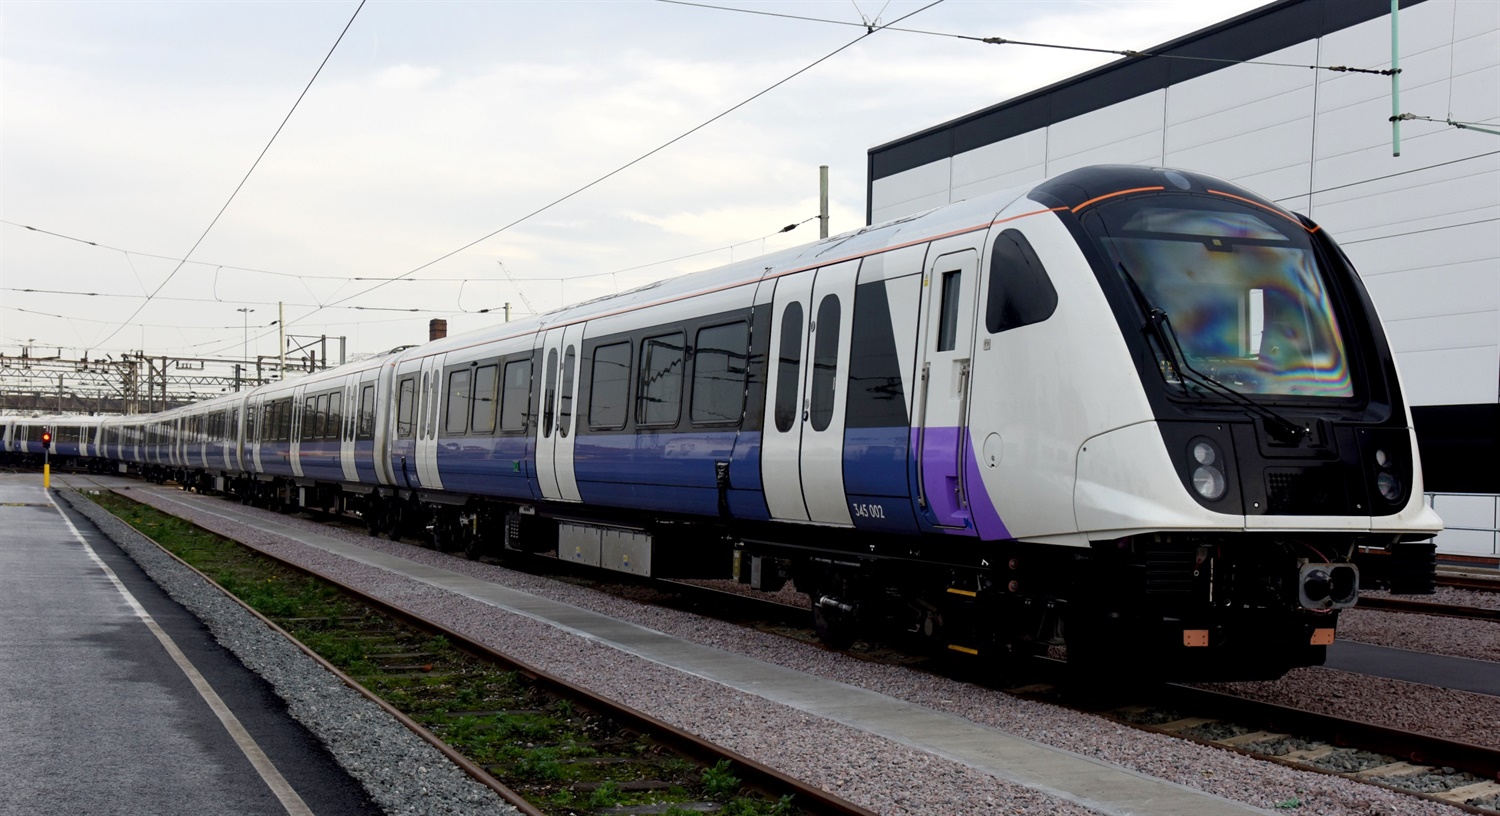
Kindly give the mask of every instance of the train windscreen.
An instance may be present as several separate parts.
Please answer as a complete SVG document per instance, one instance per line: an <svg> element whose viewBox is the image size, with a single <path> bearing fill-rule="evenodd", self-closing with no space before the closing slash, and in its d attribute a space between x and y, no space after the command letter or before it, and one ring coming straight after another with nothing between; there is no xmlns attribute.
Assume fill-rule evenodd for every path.
<svg viewBox="0 0 1500 816"><path fill-rule="evenodd" d="M1347 398L1355 396L1349 362L1325 277L1306 230L1298 223L1233 202L1194 196L1156 196L1123 199L1101 207L1086 222L1117 272L1128 279L1148 307L1164 313L1186 365L1240 393L1293 398ZM1180 382L1172 364L1160 366L1168 382L1190 391L1191 385Z"/></svg>

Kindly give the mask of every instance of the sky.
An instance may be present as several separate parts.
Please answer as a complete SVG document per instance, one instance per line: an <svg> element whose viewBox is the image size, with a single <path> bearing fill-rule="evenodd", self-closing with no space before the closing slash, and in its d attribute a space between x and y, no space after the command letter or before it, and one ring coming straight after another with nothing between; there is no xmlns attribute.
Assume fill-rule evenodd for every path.
<svg viewBox="0 0 1500 816"><path fill-rule="evenodd" d="M429 319L446 318L450 334L497 325L508 302L513 318L816 240L819 165L829 165L832 234L863 227L868 149L1117 59L1108 55L976 42L952 34L1109 49L1145 49L1256 7L1256 0L948 0L924 9L932 0L704 0L762 15L650 0L499 2L79 2L0 3L0 351L96 358L128 352L217 359L277 354L278 302L292 338L343 337L350 358L426 340ZM895 23L935 34L867 29ZM840 21L842 25L772 15L794 15Z"/></svg>

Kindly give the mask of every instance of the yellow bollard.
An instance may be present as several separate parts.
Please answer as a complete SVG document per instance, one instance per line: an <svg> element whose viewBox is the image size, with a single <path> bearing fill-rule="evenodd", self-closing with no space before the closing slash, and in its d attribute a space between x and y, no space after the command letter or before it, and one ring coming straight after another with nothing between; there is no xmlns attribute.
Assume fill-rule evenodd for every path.
<svg viewBox="0 0 1500 816"><path fill-rule="evenodd" d="M50 490L50 463L44 463L44 490Z"/></svg>

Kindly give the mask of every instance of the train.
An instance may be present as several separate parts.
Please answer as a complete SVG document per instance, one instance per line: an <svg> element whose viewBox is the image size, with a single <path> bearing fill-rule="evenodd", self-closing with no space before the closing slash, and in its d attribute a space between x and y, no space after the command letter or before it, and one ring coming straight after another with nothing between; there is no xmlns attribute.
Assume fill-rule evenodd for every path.
<svg viewBox="0 0 1500 816"><path fill-rule="evenodd" d="M903 633L946 654L995 662L1060 652L1082 676L1260 680L1323 662L1341 611L1358 601L1362 566L1374 560L1420 577L1433 569L1430 541L1442 523L1424 501L1419 455L1393 355L1373 304L1350 260L1318 224L1238 185L1184 169L1091 166L771 254L152 415L80 419L73 457L259 505L358 513L373 535L409 536L474 557L524 550L645 577L730 578L771 593L791 582L810 599L812 627L835 649L873 632ZM7 455L34 455L22 425L47 421L10 419L5 426Z"/></svg>

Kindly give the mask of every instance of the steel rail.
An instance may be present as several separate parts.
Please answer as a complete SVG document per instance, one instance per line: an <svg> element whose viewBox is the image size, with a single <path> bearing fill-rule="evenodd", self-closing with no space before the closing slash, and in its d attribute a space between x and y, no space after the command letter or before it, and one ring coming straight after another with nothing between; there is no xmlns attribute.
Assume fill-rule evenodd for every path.
<svg viewBox="0 0 1500 816"><path fill-rule="evenodd" d="M1444 575L1440 573L1437 579L1437 585L1442 586L1487 592L1500 592L1500 576L1493 578L1487 578L1470 575Z"/></svg>
<svg viewBox="0 0 1500 816"><path fill-rule="evenodd" d="M1500 609L1494 609L1412 600L1401 598L1371 597L1360 597L1357 604L1354 608L1407 613L1414 613L1474 620L1500 621Z"/></svg>
<svg viewBox="0 0 1500 816"><path fill-rule="evenodd" d="M325 581L377 610L433 635L441 635L462 651L516 672L538 687L557 696L577 700L584 707L609 718L627 730L649 736L653 740L708 766L721 759L729 760L745 783L766 793L792 793L796 806L809 813L833 816L878 816L873 812L752 759L636 709L593 692L420 615L369 594L338 579L291 562L246 543L236 542L297 572ZM509 800L522 798L433 735L317 656L279 626L254 613L353 687L382 706L434 745L469 774L499 792ZM200 530L222 538L235 539L166 510L162 510ZM117 488L104 488L131 501L136 500ZM526 813L544 816L533 808Z"/></svg>

